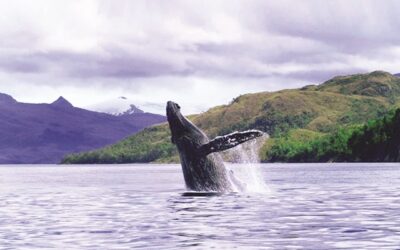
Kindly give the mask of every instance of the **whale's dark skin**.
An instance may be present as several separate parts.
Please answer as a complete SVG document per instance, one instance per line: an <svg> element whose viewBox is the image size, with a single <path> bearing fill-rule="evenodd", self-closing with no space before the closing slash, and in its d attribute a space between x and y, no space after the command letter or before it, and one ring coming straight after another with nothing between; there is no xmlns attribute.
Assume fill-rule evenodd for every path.
<svg viewBox="0 0 400 250"><path fill-rule="evenodd" d="M179 105L170 101L167 104L167 117L172 135L171 139L178 149L185 181L187 188L194 191L217 192L232 192L242 188L237 180L233 177L233 172L226 170L221 156L216 152L228 149L247 141L263 135L261 131L254 130L242 132L237 132L224 136L220 136L210 141L206 134L187 119L181 114Z"/></svg>

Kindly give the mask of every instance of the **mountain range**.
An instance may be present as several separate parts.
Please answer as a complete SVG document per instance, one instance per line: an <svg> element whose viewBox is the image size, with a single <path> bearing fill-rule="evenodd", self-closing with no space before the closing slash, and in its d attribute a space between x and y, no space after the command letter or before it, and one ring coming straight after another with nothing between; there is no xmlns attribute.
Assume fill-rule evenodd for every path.
<svg viewBox="0 0 400 250"><path fill-rule="evenodd" d="M265 144L261 151L261 160L270 161L268 152L279 138L290 136L294 140L302 140L330 133L342 126L365 123L370 120L382 117L392 110L400 105L400 78L384 71L375 71L370 73L335 77L319 85L310 85L297 89L290 89L273 92L265 92L241 95L227 105L217 106L201 114L189 116L189 119L202 129L211 137L226 134L236 130L257 129L267 132L271 137ZM147 128L142 131L115 144L96 150L84 153L74 154L64 158L63 163L114 163L137 162L178 162L179 158L175 147L170 141L170 133L168 125L166 123ZM186 107L181 107L184 115Z"/></svg>
<svg viewBox="0 0 400 250"><path fill-rule="evenodd" d="M136 112L127 112L117 116L109 114L91 111L75 107L63 97L59 98L51 104L40 104L22 103L17 101L9 95L0 93L0 164L59 163L65 154L90 150L105 146L116 142L130 135L134 134L145 127L155 124L165 122L165 116L148 113L142 111L134 110Z"/></svg>

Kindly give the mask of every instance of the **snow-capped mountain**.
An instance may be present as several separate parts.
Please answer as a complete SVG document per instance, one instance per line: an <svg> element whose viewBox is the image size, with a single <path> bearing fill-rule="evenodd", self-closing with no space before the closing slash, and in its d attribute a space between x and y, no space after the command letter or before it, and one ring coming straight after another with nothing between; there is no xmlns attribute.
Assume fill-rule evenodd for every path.
<svg viewBox="0 0 400 250"><path fill-rule="evenodd" d="M117 116L128 115L145 113L145 112L135 105L132 100L128 99L127 97L121 96L119 97L114 99L110 99L87 107L88 109L96 111L114 115Z"/></svg>
<svg viewBox="0 0 400 250"><path fill-rule="evenodd" d="M123 112L124 113L119 113L116 115L131 115L133 114L144 113L144 111L135 106L136 105L131 104L129 109Z"/></svg>

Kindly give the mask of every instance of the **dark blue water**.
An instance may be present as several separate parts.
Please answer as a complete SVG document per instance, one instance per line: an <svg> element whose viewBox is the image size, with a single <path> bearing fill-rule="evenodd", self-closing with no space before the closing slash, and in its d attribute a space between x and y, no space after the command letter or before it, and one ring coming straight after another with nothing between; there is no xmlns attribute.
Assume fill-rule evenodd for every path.
<svg viewBox="0 0 400 250"><path fill-rule="evenodd" d="M180 167L176 165L72 166L0 166L0 249L174 249L180 247L199 249L371 249L400 249L400 164L266 164L261 167L263 176L270 191L262 193L245 193L216 196L186 196Z"/></svg>

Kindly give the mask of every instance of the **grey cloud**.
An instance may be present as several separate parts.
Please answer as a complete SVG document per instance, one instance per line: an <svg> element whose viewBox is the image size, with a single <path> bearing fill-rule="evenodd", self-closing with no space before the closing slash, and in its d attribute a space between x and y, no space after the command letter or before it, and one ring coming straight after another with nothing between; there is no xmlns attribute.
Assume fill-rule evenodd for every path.
<svg viewBox="0 0 400 250"><path fill-rule="evenodd" d="M164 58L158 58L132 55L127 52L110 53L104 54L67 52L65 51L53 51L45 53L39 52L30 54L16 55L0 56L0 68L4 71L16 71L20 73L46 73L56 69L60 76L66 77L87 78L131 78L154 77L165 75L186 75L190 74L190 69L183 67L179 67L170 62L161 60Z"/></svg>
<svg viewBox="0 0 400 250"><path fill-rule="evenodd" d="M37 73L42 71L42 68L40 64L31 60L27 60L26 58L21 58L17 57L15 58L0 58L0 69L7 72L14 73Z"/></svg>
<svg viewBox="0 0 400 250"><path fill-rule="evenodd" d="M280 63L291 62L308 63L331 62L342 59L340 55L335 52L334 49L328 47L320 48L316 48L312 51L303 51L300 46L295 50L286 49L284 48L280 51L259 47L263 45L253 46L244 43L240 44L232 44L224 45L226 44L206 43L196 45L196 52L204 53L224 57L233 58L242 57L253 58L263 63Z"/></svg>
<svg viewBox="0 0 400 250"><path fill-rule="evenodd" d="M268 30L276 34L298 37L303 37L324 42L340 51L348 53L359 53L367 50L389 45L397 45L400 41L400 37L398 33L398 29L400 22L398 15L400 8L400 3L397 1L360 1L362 0L348 1L338 0L336 1L300 1L295 4L290 1L283 1L278 5L269 5L268 1L262 9L263 13L259 13L259 17L263 20L261 30Z"/></svg>
<svg viewBox="0 0 400 250"><path fill-rule="evenodd" d="M155 77L165 75L184 75L190 73L185 68L177 68L167 62L159 61L151 58L131 56L128 54L123 54L115 55L115 54L109 57L104 57L82 56L80 63L73 65L70 70L70 75L74 77L79 77L88 78L93 77L97 78L101 77L112 78L132 78Z"/></svg>

